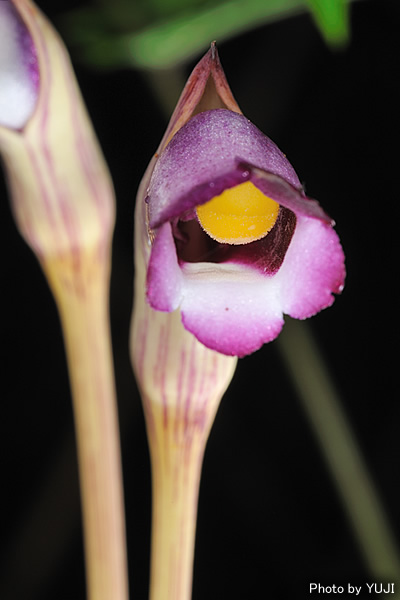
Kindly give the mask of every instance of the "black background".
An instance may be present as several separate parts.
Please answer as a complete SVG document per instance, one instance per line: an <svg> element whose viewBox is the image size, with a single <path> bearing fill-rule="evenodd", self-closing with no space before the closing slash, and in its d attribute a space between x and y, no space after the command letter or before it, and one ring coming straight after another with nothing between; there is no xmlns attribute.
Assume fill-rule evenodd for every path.
<svg viewBox="0 0 400 600"><path fill-rule="evenodd" d="M395 1L357 1L352 7L352 42L345 52L331 52L324 44L307 14L263 27L219 45L220 56L231 88L244 113L286 153L311 195L335 218L346 254L348 276L345 290L332 307L309 321L398 541L400 537L399 435L400 407L398 400L398 210L399 10ZM366 568L314 436L279 355L276 342L240 361L235 377L222 402L206 451L200 495L193 600L307 597L309 582L360 583L373 580ZM40 268L14 227L2 178L1 227L2 286L1 355L2 391L0 429L2 517L0 535L0 597L4 600L82 600L85 594L78 483L69 386L57 313ZM121 422L131 597L140 600L147 597L150 542L150 468L142 409L129 362L128 341L133 275L133 213L136 188L167 123L144 73L127 70L100 74L83 67L73 58L79 83L115 183L119 209L114 242L111 306L115 364ZM53 21L68 3L38 2ZM187 76L196 61L185 67Z"/></svg>

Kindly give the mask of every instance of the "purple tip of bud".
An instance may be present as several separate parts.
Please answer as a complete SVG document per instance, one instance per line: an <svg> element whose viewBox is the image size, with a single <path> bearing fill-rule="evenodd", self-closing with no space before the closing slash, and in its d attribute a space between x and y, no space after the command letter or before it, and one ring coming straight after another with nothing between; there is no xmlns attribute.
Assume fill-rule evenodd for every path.
<svg viewBox="0 0 400 600"><path fill-rule="evenodd" d="M7 0L1 0L0 6L0 124L13 129L19 129L23 127L32 114L37 100L39 85L39 70L36 50L30 33L11 2Z"/></svg>
<svg viewBox="0 0 400 600"><path fill-rule="evenodd" d="M33 88L37 94L39 85L39 69L36 49L29 31L17 15L16 16L16 31L22 54L24 66L29 75Z"/></svg>

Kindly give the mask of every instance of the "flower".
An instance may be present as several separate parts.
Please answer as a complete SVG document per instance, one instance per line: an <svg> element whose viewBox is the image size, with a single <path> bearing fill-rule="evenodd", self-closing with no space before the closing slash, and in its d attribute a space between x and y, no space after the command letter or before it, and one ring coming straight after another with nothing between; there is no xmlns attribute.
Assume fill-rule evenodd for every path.
<svg viewBox="0 0 400 600"><path fill-rule="evenodd" d="M170 312L180 310L183 325L204 345L223 354L241 356L251 353L278 336L284 323L283 314L304 320L333 303L335 293L342 292L345 276L344 255L332 221L315 200L307 197L292 166L277 146L242 115L230 91L218 59L217 51L213 46L192 72L159 149L146 174L138 196L140 218L145 225L141 238L147 243L147 270L146 287L147 301L154 310Z"/></svg>

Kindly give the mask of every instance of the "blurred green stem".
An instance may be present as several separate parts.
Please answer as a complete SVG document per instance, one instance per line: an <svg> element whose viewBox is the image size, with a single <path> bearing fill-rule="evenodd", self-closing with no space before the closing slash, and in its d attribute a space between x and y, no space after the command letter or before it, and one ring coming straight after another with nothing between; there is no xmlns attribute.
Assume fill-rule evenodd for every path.
<svg viewBox="0 0 400 600"><path fill-rule="evenodd" d="M380 579L385 578L400 580L400 558L393 535L377 492L362 457L355 438L341 406L340 399L325 366L319 350L306 323L288 319L278 342L278 346L290 373L307 416L312 426L343 503L346 512L367 565L372 575Z"/></svg>
<svg viewBox="0 0 400 600"><path fill-rule="evenodd" d="M152 90L154 96L157 100L160 108L164 115L167 117L172 114L174 108L179 98L179 96L186 82L186 76L182 67L173 68L162 70L148 70L143 72L149 86Z"/></svg>

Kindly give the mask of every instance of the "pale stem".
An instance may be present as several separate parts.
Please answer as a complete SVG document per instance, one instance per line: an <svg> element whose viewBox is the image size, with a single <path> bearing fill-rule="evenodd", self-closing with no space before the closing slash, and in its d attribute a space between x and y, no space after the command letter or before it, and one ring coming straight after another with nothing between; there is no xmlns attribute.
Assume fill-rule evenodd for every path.
<svg viewBox="0 0 400 600"><path fill-rule="evenodd" d="M206 444L206 436L188 433L186 439L175 440L171 431L163 427L161 409L158 415L153 412L155 429L149 436L151 452L153 505L152 524L150 592L150 600L189 600L191 596L198 495L203 457Z"/></svg>
<svg viewBox="0 0 400 600"><path fill-rule="evenodd" d="M72 391L78 455L83 521L88 600L127 600L128 594L124 513L117 409L110 336L108 309L109 266L85 254L77 260L45 262L44 268L54 293L61 317Z"/></svg>

